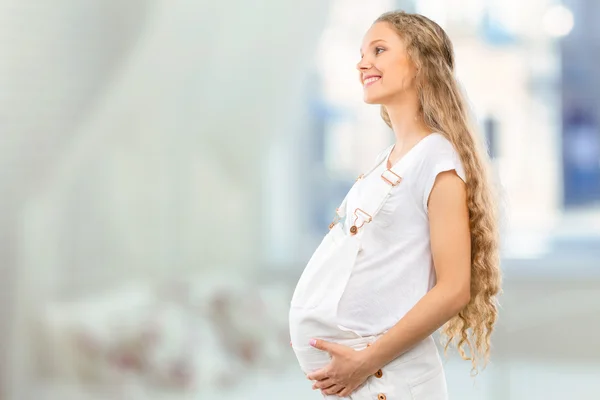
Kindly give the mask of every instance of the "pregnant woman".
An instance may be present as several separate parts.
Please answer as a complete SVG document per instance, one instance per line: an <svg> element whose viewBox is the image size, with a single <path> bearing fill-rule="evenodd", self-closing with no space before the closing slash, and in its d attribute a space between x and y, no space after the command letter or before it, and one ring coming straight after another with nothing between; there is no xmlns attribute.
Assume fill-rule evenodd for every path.
<svg viewBox="0 0 600 400"><path fill-rule="evenodd" d="M394 132L396 142L381 153L372 168L361 175L337 210L329 231L310 259L297 285L291 303L289 318L292 346L302 369L316 390L320 390L325 398L442 400L448 397L444 370L432 335L440 326L447 340L446 348L454 343L463 358L471 361L475 371L489 359L490 338L497 316L496 296L500 290L497 224L495 206L488 176L488 160L468 122L467 108L454 75L454 56L452 44L441 27L424 16L391 11L380 16L365 34L357 66L366 104L381 104L381 116Z"/></svg>

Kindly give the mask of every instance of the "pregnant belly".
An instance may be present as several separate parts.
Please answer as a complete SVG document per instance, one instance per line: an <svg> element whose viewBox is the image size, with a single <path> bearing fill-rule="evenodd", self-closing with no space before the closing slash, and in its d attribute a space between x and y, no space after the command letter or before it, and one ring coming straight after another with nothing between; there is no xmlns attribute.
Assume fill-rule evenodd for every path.
<svg viewBox="0 0 600 400"><path fill-rule="evenodd" d="M365 340L357 339L357 334L340 329L337 325L333 316L328 314L326 309L306 309L291 307L289 314L289 323L290 335L292 346L301 368L306 374L327 365L331 359L328 353L312 347L309 343L311 339L320 339L336 343L350 343L359 345Z"/></svg>

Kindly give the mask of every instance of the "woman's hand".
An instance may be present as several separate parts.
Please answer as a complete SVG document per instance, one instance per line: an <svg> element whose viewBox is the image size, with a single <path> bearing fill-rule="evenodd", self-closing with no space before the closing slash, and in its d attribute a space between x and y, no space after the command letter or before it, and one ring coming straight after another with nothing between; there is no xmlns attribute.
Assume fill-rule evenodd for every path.
<svg viewBox="0 0 600 400"><path fill-rule="evenodd" d="M316 340L312 339L310 344L316 348L328 352L332 358L331 362L326 366L307 375L308 380L316 381L313 386L313 390L320 389L324 395L336 395L340 397L344 397L348 396L364 383L373 372L371 372L372 367L369 365L366 351L358 351L346 346L321 340Z"/></svg>

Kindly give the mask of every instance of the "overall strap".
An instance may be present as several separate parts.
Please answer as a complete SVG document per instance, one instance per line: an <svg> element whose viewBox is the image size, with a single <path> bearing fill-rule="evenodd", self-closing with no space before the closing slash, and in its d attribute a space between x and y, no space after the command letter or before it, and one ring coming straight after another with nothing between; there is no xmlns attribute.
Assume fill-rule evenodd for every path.
<svg viewBox="0 0 600 400"><path fill-rule="evenodd" d="M424 147L422 141L427 139L424 138L418 143L390 169L386 168L382 173L379 181L373 189L369 191L361 201L361 207L351 210L346 210L348 194L347 194L337 212L338 217L343 219L348 211L352 213L354 217L352 225L350 228L350 234L355 235L364 224L370 222L382 208L394 187L400 184L407 168L412 164L410 160L413 160L423 151ZM365 176L371 174L383 161L387 159L394 146L392 145L378 155L375 165Z"/></svg>
<svg viewBox="0 0 600 400"><path fill-rule="evenodd" d="M383 151L378 154L375 162L372 168L366 173L360 175L357 179L355 183L367 176L371 174L384 160L386 160L394 145L392 144ZM336 209L337 218L341 218L345 217L346 213L346 204L350 191L349 189L340 206Z"/></svg>

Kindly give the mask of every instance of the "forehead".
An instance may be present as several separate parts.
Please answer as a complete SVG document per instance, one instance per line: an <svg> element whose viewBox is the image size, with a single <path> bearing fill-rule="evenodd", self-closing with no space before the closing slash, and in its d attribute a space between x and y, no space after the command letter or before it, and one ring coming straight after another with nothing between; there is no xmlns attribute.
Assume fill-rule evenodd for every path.
<svg viewBox="0 0 600 400"><path fill-rule="evenodd" d="M366 49L371 43L377 40L382 40L390 44L404 45L401 38L396 29L393 28L389 23L385 22L377 22L370 27L365 34L363 38L361 49L362 50Z"/></svg>

